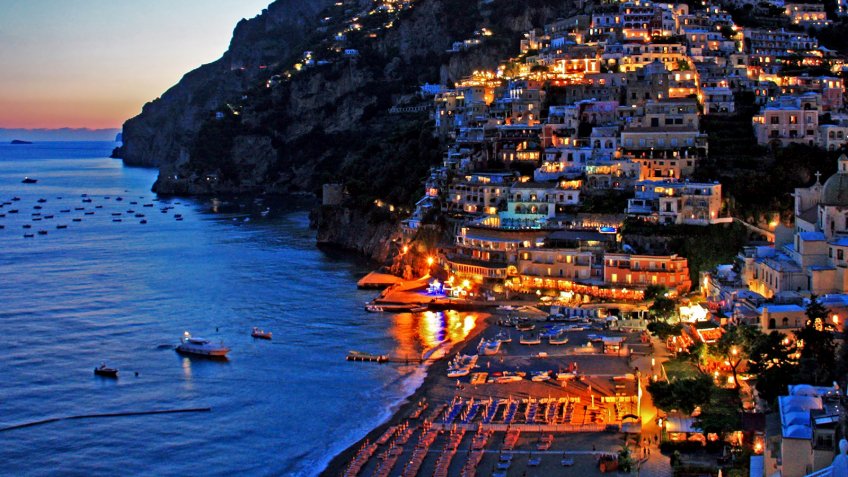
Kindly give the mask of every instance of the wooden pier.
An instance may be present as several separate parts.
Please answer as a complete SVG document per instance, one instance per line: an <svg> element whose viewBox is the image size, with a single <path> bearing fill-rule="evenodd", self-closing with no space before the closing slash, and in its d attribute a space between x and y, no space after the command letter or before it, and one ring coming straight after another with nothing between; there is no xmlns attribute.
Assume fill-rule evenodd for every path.
<svg viewBox="0 0 848 477"><path fill-rule="evenodd" d="M350 361L367 362L371 362L384 363L389 361L388 355L381 355L352 351L347 354L346 360Z"/></svg>

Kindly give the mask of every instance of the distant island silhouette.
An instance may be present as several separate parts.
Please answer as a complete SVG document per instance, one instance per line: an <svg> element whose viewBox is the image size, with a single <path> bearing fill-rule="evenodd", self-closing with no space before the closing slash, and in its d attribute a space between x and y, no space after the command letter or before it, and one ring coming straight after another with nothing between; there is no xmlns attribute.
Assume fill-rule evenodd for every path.
<svg viewBox="0 0 848 477"><path fill-rule="evenodd" d="M11 141L11 144L16 145L24 145L31 144L33 143L28 141L15 139Z"/></svg>

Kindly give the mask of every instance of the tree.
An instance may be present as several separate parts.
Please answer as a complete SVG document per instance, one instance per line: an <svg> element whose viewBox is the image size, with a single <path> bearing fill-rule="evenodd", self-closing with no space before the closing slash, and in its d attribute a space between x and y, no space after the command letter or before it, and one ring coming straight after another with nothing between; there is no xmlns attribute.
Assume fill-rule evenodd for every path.
<svg viewBox="0 0 848 477"><path fill-rule="evenodd" d="M674 314L676 306L675 301L669 298L662 296L658 296L654 301L649 308L649 312L654 319L668 320Z"/></svg>
<svg viewBox="0 0 848 477"><path fill-rule="evenodd" d="M701 407L701 413L697 416L693 424L705 433L713 433L723 436L740 428L739 410L741 409L741 402L737 390L717 389L712 393L710 401Z"/></svg>
<svg viewBox="0 0 848 477"><path fill-rule="evenodd" d="M806 309L807 321L803 327L795 333L800 351L800 355L797 380L816 385L826 385L833 381L836 362L835 351L836 351L832 332L824 328L829 312L823 305L818 302L816 295L812 295Z"/></svg>
<svg viewBox="0 0 848 477"><path fill-rule="evenodd" d="M763 338L762 332L752 327L744 326L732 326L719 338L713 346L714 354L726 362L730 365L734 381L734 385L737 390L740 387L738 377L738 370L742 364L748 360L751 352L756 346L759 340Z"/></svg>
<svg viewBox="0 0 848 477"><path fill-rule="evenodd" d="M757 376L755 387L758 393L759 397L771 405L775 402L778 396L786 394L788 390L788 385L793 383L798 371L798 363L791 358L793 350L787 337L778 331L773 331L769 334L761 337L750 352L748 365L749 371Z"/></svg>
<svg viewBox="0 0 848 477"><path fill-rule="evenodd" d="M668 290L665 286L657 285L649 285L645 290L645 300L650 300L654 299L658 297L664 297Z"/></svg>
<svg viewBox="0 0 848 477"><path fill-rule="evenodd" d="M709 376L702 375L692 378L678 379L670 382L660 381L650 383L647 388L651 395L656 407L666 412L677 410L690 415L695 409L710 402L715 386Z"/></svg>
<svg viewBox="0 0 848 477"><path fill-rule="evenodd" d="M667 339L670 335L678 335L682 330L682 325L678 324L673 325L663 322L652 322L647 325L647 330L652 333L657 337L663 340Z"/></svg>

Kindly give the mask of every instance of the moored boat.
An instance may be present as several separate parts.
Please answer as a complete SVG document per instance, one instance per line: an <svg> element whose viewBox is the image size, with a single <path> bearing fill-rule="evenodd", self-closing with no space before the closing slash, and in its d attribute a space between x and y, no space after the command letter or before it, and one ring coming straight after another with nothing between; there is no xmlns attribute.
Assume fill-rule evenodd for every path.
<svg viewBox="0 0 848 477"><path fill-rule="evenodd" d="M98 367L94 368L94 374L98 376L116 378L118 377L118 369L116 368L107 367L104 362Z"/></svg>
<svg viewBox="0 0 848 477"><path fill-rule="evenodd" d="M567 344L569 340L565 333L560 333L560 334L553 336L549 337L549 344L554 345L562 345Z"/></svg>
<svg viewBox="0 0 848 477"><path fill-rule="evenodd" d="M489 356L497 354L500 350L501 342L496 339L491 340L481 339L481 340L478 346L478 353L484 355Z"/></svg>
<svg viewBox="0 0 848 477"><path fill-rule="evenodd" d="M530 331L534 329L535 329L535 324L527 319L523 319L518 322L515 326L517 330L522 331Z"/></svg>
<svg viewBox="0 0 848 477"><path fill-rule="evenodd" d="M541 344L541 337L537 334L531 333L529 334L522 334L520 338L519 343L525 345L536 345Z"/></svg>
<svg viewBox="0 0 848 477"><path fill-rule="evenodd" d="M25 177L22 181L22 183L27 184L34 184L38 182L38 180L33 178L27 177Z"/></svg>
<svg viewBox="0 0 848 477"><path fill-rule="evenodd" d="M192 337L187 330L181 339L181 343L176 347L176 351L183 354L217 358L225 358L230 349L222 344L224 343L216 344L202 338Z"/></svg>
<svg viewBox="0 0 848 477"><path fill-rule="evenodd" d="M501 342L502 343L511 343L512 339L510 333L506 330L502 330L497 333L495 339Z"/></svg>
<svg viewBox="0 0 848 477"><path fill-rule="evenodd" d="M259 329L258 327L253 327L251 332L251 336L255 338L270 340L272 339L272 332Z"/></svg>
<svg viewBox="0 0 848 477"><path fill-rule="evenodd" d="M538 382L542 382L547 381L551 379L551 371L533 371L531 377L531 381Z"/></svg>

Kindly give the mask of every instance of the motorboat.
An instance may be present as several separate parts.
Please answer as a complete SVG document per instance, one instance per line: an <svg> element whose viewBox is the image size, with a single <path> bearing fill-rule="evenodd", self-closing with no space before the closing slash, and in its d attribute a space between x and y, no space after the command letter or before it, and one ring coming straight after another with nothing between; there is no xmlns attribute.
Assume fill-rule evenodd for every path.
<svg viewBox="0 0 848 477"><path fill-rule="evenodd" d="M550 371L533 371L532 374L531 381L536 382L542 382L547 381L551 379L551 375Z"/></svg>
<svg viewBox="0 0 848 477"><path fill-rule="evenodd" d="M22 181L22 183L27 184L34 184L38 182L38 180L33 178L27 177L25 177Z"/></svg>
<svg viewBox="0 0 848 477"><path fill-rule="evenodd" d="M529 334L522 334L520 338L519 343L523 345L536 345L541 344L541 339L538 334L531 333Z"/></svg>
<svg viewBox="0 0 848 477"><path fill-rule="evenodd" d="M94 374L98 376L114 378L118 378L118 369L116 368L107 367L104 362L98 367L94 368Z"/></svg>
<svg viewBox="0 0 848 477"><path fill-rule="evenodd" d="M562 345L567 344L569 340L565 333L560 333L560 334L553 336L549 337L549 344L554 345Z"/></svg>
<svg viewBox="0 0 848 477"><path fill-rule="evenodd" d="M522 372L515 372L505 371L500 375L492 378L494 383L502 384L505 383L517 382L522 381L526 373Z"/></svg>
<svg viewBox="0 0 848 477"><path fill-rule="evenodd" d="M366 311L374 313L379 313L384 311L384 309L380 306L374 304L368 303L365 306Z"/></svg>
<svg viewBox="0 0 848 477"><path fill-rule="evenodd" d="M46 203L47 201L47 200L43 198L40 198L36 201L39 203Z"/></svg>
<svg viewBox="0 0 848 477"><path fill-rule="evenodd" d="M270 340L272 339L272 332L262 330L257 327L253 327L252 329L251 336L255 338Z"/></svg>
<svg viewBox="0 0 848 477"><path fill-rule="evenodd" d="M530 331L535 329L535 324L528 320L524 319L525 320L520 320L515 326L517 330L522 331Z"/></svg>
<svg viewBox="0 0 848 477"><path fill-rule="evenodd" d="M205 339L197 337L192 337L187 330L181 339L181 343L176 348L176 352L184 354L220 358L225 358L230 349L223 345L223 343L217 344Z"/></svg>

